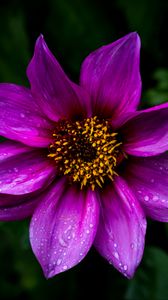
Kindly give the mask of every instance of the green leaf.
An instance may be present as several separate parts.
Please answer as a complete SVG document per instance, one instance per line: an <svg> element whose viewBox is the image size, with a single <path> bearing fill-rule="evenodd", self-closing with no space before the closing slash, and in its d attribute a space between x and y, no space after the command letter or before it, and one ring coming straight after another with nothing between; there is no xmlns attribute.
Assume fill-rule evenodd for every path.
<svg viewBox="0 0 168 300"><path fill-rule="evenodd" d="M147 90L144 94L144 100L147 101L150 106L157 105L168 101L168 69L158 69L154 72L153 77L153 78L156 83L154 87Z"/></svg>
<svg viewBox="0 0 168 300"><path fill-rule="evenodd" d="M16 12L12 10L5 11L5 15L3 11L4 10L0 10L0 34L1 38L0 49L0 82L11 82L20 84L24 84L26 81L26 66L28 62L29 57L30 57L28 49L28 39L25 27L24 18L23 12L19 10Z"/></svg>
<svg viewBox="0 0 168 300"><path fill-rule="evenodd" d="M143 259L143 264L139 268L134 278L130 282L126 295L125 299L128 300L164 300L168 299L168 286L167 288L168 280L168 255L158 248L150 247L151 248L146 248L145 255Z"/></svg>

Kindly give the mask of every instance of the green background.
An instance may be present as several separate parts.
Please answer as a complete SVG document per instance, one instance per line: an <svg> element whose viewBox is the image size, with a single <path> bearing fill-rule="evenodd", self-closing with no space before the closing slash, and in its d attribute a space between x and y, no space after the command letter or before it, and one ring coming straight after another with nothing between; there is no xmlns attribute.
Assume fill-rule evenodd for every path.
<svg viewBox="0 0 168 300"><path fill-rule="evenodd" d="M37 1L33 0L25 1L0 1L0 82L11 82L29 86L25 73L27 65L32 55L35 41L39 34L43 33L50 48L72 80L78 81L79 72L81 63L87 54L104 44L110 43L131 31L136 31L140 34L142 42L141 59L141 71L143 84L142 107L148 107L168 101L168 45L167 41L168 33L167 19L168 11L168 1L146 0L137 1L133 0L98 1L60 0ZM85 259L76 267L49 280L44 279L41 269L30 248L28 237L28 230L29 220L17 222L0 223L0 299L34 299L38 300L49 299L61 299L69 300L97 298L101 299L150 300L168 300L168 228L167 224L152 221L148 219L148 226L145 251L142 262L133 279L128 281L92 249Z"/></svg>

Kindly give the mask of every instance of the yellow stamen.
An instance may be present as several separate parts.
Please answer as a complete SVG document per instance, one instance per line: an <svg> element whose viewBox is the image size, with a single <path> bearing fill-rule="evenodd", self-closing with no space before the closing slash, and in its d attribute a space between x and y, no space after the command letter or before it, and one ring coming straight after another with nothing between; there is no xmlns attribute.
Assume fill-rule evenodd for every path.
<svg viewBox="0 0 168 300"><path fill-rule="evenodd" d="M110 122L107 120L99 120L97 116L94 117L86 119L82 121L75 121L75 122L64 120L57 122L55 130L53 134L54 142L49 147L49 152L48 157L55 161L59 172L69 177L70 180L79 183L81 188L90 187L94 192L96 186L101 188L107 179L113 180L114 176L118 175L116 170L119 156L121 162L121 155L124 159L126 155L122 152L121 148L122 142L119 141L117 132L112 132L112 128Z"/></svg>

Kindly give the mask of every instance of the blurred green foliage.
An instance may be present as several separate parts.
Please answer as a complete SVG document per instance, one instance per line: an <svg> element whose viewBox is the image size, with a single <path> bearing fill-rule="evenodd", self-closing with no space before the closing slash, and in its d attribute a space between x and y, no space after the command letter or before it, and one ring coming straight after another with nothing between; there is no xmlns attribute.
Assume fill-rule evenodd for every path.
<svg viewBox="0 0 168 300"><path fill-rule="evenodd" d="M71 78L78 81L81 62L87 54L102 45L110 42L131 31L138 31L142 40L141 63L141 69L143 85L142 106L147 107L168 101L168 46L166 42L168 28L167 23L168 1L160 0L126 0L105 1L73 0L23 1L19 0L13 1L1 0L0 7L0 81L28 85L26 77L26 67L32 55L35 40L39 34L43 33L49 46ZM0 299L63 299L70 300L91 298L129 300L168 300L168 258L167 254L168 246L168 230L165 224L150 222L147 234L145 256L133 280L129 281L122 276L92 249L84 261L76 267L49 280L44 279L41 269L30 248L28 237L28 220L19 222L0 223L0 234L1 238L0 251Z"/></svg>
<svg viewBox="0 0 168 300"><path fill-rule="evenodd" d="M156 69L156 71L154 72L152 77L155 82L155 86L148 89L144 94L144 98L148 103L151 106L160 104L166 102L168 99L168 69Z"/></svg>
<svg viewBox="0 0 168 300"><path fill-rule="evenodd" d="M150 299L154 300L161 299L167 299L168 292L167 288L168 272L168 256L164 252L159 249L153 247L153 248L148 247L145 253L145 257L144 258L142 267L138 270L136 275L134 279L130 283L127 290L126 295L126 300L142 300L140 299L146 300ZM152 276L148 275L152 274Z"/></svg>
<svg viewBox="0 0 168 300"><path fill-rule="evenodd" d="M28 37L25 28L24 17L21 11L14 13L9 10L6 15L4 13L2 9L0 12L0 36L1 40L0 51L0 82L11 82L23 84L25 83L25 71L28 60L30 56L28 49ZM6 24L6 26L3 25Z"/></svg>

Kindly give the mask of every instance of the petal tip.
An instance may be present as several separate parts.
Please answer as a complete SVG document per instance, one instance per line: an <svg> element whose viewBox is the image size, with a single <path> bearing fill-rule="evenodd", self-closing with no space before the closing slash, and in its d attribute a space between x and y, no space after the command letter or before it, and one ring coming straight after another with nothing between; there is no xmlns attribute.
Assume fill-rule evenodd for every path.
<svg viewBox="0 0 168 300"><path fill-rule="evenodd" d="M141 43L141 40L139 34L135 31L133 32L132 32L127 35L128 39L129 41L129 39L133 41L131 42L135 42L135 44L138 44L136 45L140 47Z"/></svg>
<svg viewBox="0 0 168 300"><path fill-rule="evenodd" d="M36 46L42 45L43 47L46 43L45 42L44 35L41 33L37 39L36 42Z"/></svg>
<svg viewBox="0 0 168 300"><path fill-rule="evenodd" d="M71 267L64 266L61 270L59 267L55 266L51 267L47 267L46 270L42 265L44 275L46 279L49 279L59 274L69 270Z"/></svg>
<svg viewBox="0 0 168 300"><path fill-rule="evenodd" d="M46 280L47 280L55 276L57 273L52 270L49 270L47 271L43 269L43 273Z"/></svg>
<svg viewBox="0 0 168 300"><path fill-rule="evenodd" d="M118 271L128 279L131 280L133 278L137 268L137 266L133 266L133 267L125 265L124 265L120 268L118 268Z"/></svg>

